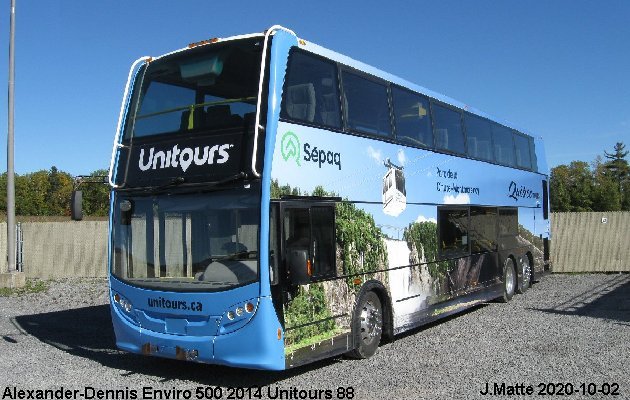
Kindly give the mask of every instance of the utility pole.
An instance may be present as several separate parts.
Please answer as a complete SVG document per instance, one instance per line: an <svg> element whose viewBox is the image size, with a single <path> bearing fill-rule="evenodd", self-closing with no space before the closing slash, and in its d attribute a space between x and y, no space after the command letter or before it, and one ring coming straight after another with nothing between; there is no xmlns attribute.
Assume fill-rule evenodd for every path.
<svg viewBox="0 0 630 400"><path fill-rule="evenodd" d="M7 248L8 270L6 274L0 274L0 287L15 287L24 286L25 282L24 274L16 272L16 235L15 212L14 148L14 88L15 66L14 50L15 38L15 0L11 0L10 23L9 64L8 93L8 124L7 147Z"/></svg>

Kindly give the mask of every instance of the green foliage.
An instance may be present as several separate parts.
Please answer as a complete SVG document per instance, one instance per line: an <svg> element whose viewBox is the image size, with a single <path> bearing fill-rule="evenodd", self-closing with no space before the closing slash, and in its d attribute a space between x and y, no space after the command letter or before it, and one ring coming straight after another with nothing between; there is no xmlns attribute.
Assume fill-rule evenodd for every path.
<svg viewBox="0 0 630 400"><path fill-rule="evenodd" d="M284 195L300 195L299 188L291 188L290 185L279 186L279 182L276 180L271 180L270 197L272 199L280 199Z"/></svg>
<svg viewBox="0 0 630 400"><path fill-rule="evenodd" d="M84 183L79 188L83 193L83 211L85 215L98 216L107 216L109 212L109 198L110 188L107 183ZM107 176L109 171L102 169L91 172L90 176Z"/></svg>
<svg viewBox="0 0 630 400"><path fill-rule="evenodd" d="M42 170L23 175L15 174L15 199L16 215L23 216L70 216L70 199L74 184L74 179L70 174L59 170L53 165L50 170ZM83 185L80 189L84 191L84 215L104 216L108 214L109 204L109 187L105 184L89 185ZM6 196L7 173L0 174L0 210L6 212L7 207ZM91 175L107 175L107 170L96 170Z"/></svg>
<svg viewBox="0 0 630 400"><path fill-rule="evenodd" d="M596 211L619 211L622 209L621 194L618 188L618 183L613 175L611 174L606 165L601 162L601 157L598 156L592 164L594 182L592 196L592 209Z"/></svg>
<svg viewBox="0 0 630 400"><path fill-rule="evenodd" d="M415 222L410 224L405 230L403 234L403 239L407 241L409 244L414 243L419 253L423 251L427 262L429 262L437 260L438 253L437 230L437 224L429 221L423 222Z"/></svg>
<svg viewBox="0 0 630 400"><path fill-rule="evenodd" d="M444 276L448 270L449 266L449 262L436 262L438 259L438 247L437 224L428 220L423 222L413 222L406 228L403 234L403 238L408 244L410 248L414 244L420 256L424 250L425 259L428 263L428 269L431 276L435 278Z"/></svg>
<svg viewBox="0 0 630 400"><path fill-rule="evenodd" d="M289 329L286 334L286 346L300 347L306 341L313 337L328 333L333 332L335 328L335 323L331 313L327 306L323 285L324 284L318 283L309 285L308 289L302 286L298 287L298 293L289 304L285 311L285 325L290 328L297 327L293 329ZM327 320L316 324L305 325L316 321L321 320Z"/></svg>
<svg viewBox="0 0 630 400"><path fill-rule="evenodd" d="M384 241L384 236L380 228L377 227L372 216L364 211L358 208L353 203L337 203L336 210L336 230L337 242L341 249L346 273L350 275L368 273L376 270L385 268L387 265L387 253ZM366 279L373 278L369 274Z"/></svg>
<svg viewBox="0 0 630 400"><path fill-rule="evenodd" d="M589 167L587 163L582 161L574 161L567 165L558 165L551 170L550 185L550 199L552 211L559 212L582 211L609 211L630 210L630 166L625 158L629 152L625 150L625 145L621 142L616 144L612 153L605 152L606 162L602 162L602 157L598 156Z"/></svg>
<svg viewBox="0 0 630 400"><path fill-rule="evenodd" d="M44 292L48 290L49 283L41 280L27 279L26 284L23 288L0 288L0 297L17 296L21 296L27 294Z"/></svg>

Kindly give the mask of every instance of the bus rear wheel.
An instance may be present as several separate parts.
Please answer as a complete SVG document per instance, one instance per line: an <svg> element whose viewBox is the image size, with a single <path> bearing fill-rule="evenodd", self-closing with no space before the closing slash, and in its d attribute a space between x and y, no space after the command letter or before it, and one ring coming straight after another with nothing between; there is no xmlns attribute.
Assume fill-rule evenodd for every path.
<svg viewBox="0 0 630 400"><path fill-rule="evenodd" d="M381 303L377 294L371 291L364 294L358 303L358 307L355 312L353 323L353 332L355 349L348 353L349 357L361 359L367 358L373 355L378 348L381 339L382 333L383 312Z"/></svg>
<svg viewBox="0 0 630 400"><path fill-rule="evenodd" d="M516 277L516 273L513 260L509 257L505 264L504 273L504 282L503 293L500 299L503 302L507 302L511 300L514 295L517 284Z"/></svg>
<svg viewBox="0 0 630 400"><path fill-rule="evenodd" d="M522 263L522 283L521 287L516 291L521 294L526 292L527 290L531 285L532 270L529 261L529 257L525 256Z"/></svg>

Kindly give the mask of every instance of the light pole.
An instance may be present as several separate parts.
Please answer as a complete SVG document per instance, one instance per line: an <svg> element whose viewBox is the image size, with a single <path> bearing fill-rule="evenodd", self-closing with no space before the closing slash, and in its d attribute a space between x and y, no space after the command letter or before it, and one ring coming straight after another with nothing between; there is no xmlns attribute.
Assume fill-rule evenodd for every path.
<svg viewBox="0 0 630 400"><path fill-rule="evenodd" d="M15 0L11 0L10 27L9 62L8 101L8 125L7 148L7 242L8 272L13 273L16 269L16 248L15 213L15 193L14 170L14 77L15 73L14 46L15 10Z"/></svg>

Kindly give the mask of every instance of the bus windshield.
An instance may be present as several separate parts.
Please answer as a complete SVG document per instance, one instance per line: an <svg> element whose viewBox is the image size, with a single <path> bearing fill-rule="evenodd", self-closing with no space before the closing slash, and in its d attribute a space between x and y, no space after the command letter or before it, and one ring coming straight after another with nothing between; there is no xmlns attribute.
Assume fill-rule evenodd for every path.
<svg viewBox="0 0 630 400"><path fill-rule="evenodd" d="M258 277L258 262L259 204L254 190L241 188L202 194L157 195L153 196L130 196L120 195L115 202L113 216L113 258L112 275L133 285L168 290L193 290L214 291L223 290L257 281Z"/></svg>
<svg viewBox="0 0 630 400"><path fill-rule="evenodd" d="M136 117L127 121L123 140L128 140L132 137L143 137L171 133L195 133L246 127L252 123L255 112L262 48L259 37L201 46L196 49L163 57L149 63L145 70L138 75L136 84L141 84L140 89L134 96L134 103L130 109Z"/></svg>

